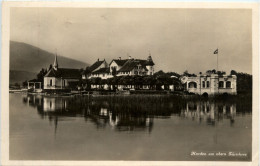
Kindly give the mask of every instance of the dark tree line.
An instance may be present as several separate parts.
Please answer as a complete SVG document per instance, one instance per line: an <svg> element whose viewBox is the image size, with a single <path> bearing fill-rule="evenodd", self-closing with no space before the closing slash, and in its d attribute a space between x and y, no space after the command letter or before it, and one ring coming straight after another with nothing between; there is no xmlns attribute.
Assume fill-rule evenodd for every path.
<svg viewBox="0 0 260 166"><path fill-rule="evenodd" d="M237 77L237 92L240 93L252 93L252 75L246 73L238 72L234 71L236 70L231 70L230 74L232 75L236 75Z"/></svg>
<svg viewBox="0 0 260 166"><path fill-rule="evenodd" d="M157 89L157 90L161 89L161 86L164 85L166 89L169 89L169 85L180 86L182 86L180 81L179 79L180 75L179 74L174 72L170 72L166 73L161 70L151 75L141 76L137 75L131 76L116 76L116 71L112 72L113 76L112 78L104 79L97 77L85 80L81 80L78 85L82 85L86 88L88 89L91 87L87 84L98 85L102 86L106 84L112 86L114 90L119 85L128 85L132 86L129 88L133 88L138 89L144 85L148 86L149 89Z"/></svg>

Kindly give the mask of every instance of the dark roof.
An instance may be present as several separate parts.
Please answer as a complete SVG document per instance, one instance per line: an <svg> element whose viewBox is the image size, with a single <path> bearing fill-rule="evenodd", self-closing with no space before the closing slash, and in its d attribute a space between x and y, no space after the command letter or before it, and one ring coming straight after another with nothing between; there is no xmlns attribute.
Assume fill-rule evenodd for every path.
<svg viewBox="0 0 260 166"><path fill-rule="evenodd" d="M93 72L93 74L107 73L111 72L110 71L110 68L101 68L98 70Z"/></svg>
<svg viewBox="0 0 260 166"><path fill-rule="evenodd" d="M146 62L146 60L132 59L130 60L128 60L122 67L119 71L120 72L127 72L133 70L135 66L136 67L139 63L147 72L146 66L145 68Z"/></svg>
<svg viewBox="0 0 260 166"><path fill-rule="evenodd" d="M150 54L147 59L147 61L146 65L152 65L153 67L154 63L153 61L152 58Z"/></svg>
<svg viewBox="0 0 260 166"><path fill-rule="evenodd" d="M154 62L152 61L146 61L146 65L148 65L153 66L154 64Z"/></svg>
<svg viewBox="0 0 260 166"><path fill-rule="evenodd" d="M28 82L41 82L41 80L35 79L31 79L33 80L29 80Z"/></svg>
<svg viewBox="0 0 260 166"><path fill-rule="evenodd" d="M121 60L117 59L113 59L109 65L114 61L116 63L118 64L116 65L122 66L129 60L127 59Z"/></svg>
<svg viewBox="0 0 260 166"><path fill-rule="evenodd" d="M89 69L91 72L98 68L104 61L105 60L101 61L97 61L92 65L89 67Z"/></svg>
<svg viewBox="0 0 260 166"><path fill-rule="evenodd" d="M140 63L143 67L145 67L147 63L147 60L137 59L135 59L135 61Z"/></svg>
<svg viewBox="0 0 260 166"><path fill-rule="evenodd" d="M78 69L61 68L59 68L56 70L52 68L53 69L49 70L45 76L46 77L53 77L62 78L60 77L65 78L80 78L81 76L80 70Z"/></svg>

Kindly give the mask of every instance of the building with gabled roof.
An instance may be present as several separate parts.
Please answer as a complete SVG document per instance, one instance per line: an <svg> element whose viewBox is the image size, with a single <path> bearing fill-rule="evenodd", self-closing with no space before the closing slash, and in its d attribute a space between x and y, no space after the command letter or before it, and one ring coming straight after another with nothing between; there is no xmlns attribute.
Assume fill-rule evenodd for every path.
<svg viewBox="0 0 260 166"><path fill-rule="evenodd" d="M98 59L95 63L88 67L82 72L82 79L90 78L94 77L98 77L96 72L95 74L93 73L97 71L101 72L102 71L102 72L105 70L102 68L107 68L108 65L105 59L102 61L101 61ZM103 70L102 70L99 69L103 69Z"/></svg>
<svg viewBox="0 0 260 166"><path fill-rule="evenodd" d="M124 75L149 75L147 74L148 70L146 67L146 60L132 59L128 60L118 71L118 74L119 76Z"/></svg>
<svg viewBox="0 0 260 166"><path fill-rule="evenodd" d="M106 60L105 62L105 58L103 61L101 61L98 59L95 63L88 67L91 72L93 72L100 69L100 68L104 68L108 66Z"/></svg>
<svg viewBox="0 0 260 166"><path fill-rule="evenodd" d="M91 74L90 78L100 77L102 79L107 79L110 75L109 76L110 72L110 71L108 67L106 68L100 68L100 69L93 72Z"/></svg>
<svg viewBox="0 0 260 166"><path fill-rule="evenodd" d="M113 77L113 75L121 76L134 75L144 76L145 75L153 75L154 73L154 65L155 65L152 59L151 55L149 55L147 59L148 60L138 59L134 59L130 55L128 59L121 59L121 57L118 58L120 59L114 59L108 64L110 65L104 65L106 64L105 60L103 61L99 61L99 60L92 65L88 68L89 76L86 76L86 72L82 74L82 79L99 77L105 79Z"/></svg>
<svg viewBox="0 0 260 166"><path fill-rule="evenodd" d="M54 63L52 67L47 73L44 77L44 89L68 89L71 82L78 82L81 77L81 73L79 69L61 68L58 67L58 65L57 54L55 57Z"/></svg>
<svg viewBox="0 0 260 166"><path fill-rule="evenodd" d="M121 60L121 56L119 59L113 59L109 65L111 65L111 63L115 62L117 65L122 66L125 64L126 61L127 63L128 59L125 59Z"/></svg>

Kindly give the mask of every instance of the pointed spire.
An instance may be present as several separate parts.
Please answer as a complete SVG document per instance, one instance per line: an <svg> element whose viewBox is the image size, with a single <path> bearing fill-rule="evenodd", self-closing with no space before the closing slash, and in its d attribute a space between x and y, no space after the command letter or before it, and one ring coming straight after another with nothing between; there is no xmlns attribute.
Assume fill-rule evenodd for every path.
<svg viewBox="0 0 260 166"><path fill-rule="evenodd" d="M147 65L152 66L154 65L154 63L151 56L150 49L149 51L149 55L147 59Z"/></svg>
<svg viewBox="0 0 260 166"><path fill-rule="evenodd" d="M147 61L152 61L151 53L149 49L149 55L147 59Z"/></svg>
<svg viewBox="0 0 260 166"><path fill-rule="evenodd" d="M53 67L56 71L58 69L58 65L57 54L55 56L54 65L53 63Z"/></svg>

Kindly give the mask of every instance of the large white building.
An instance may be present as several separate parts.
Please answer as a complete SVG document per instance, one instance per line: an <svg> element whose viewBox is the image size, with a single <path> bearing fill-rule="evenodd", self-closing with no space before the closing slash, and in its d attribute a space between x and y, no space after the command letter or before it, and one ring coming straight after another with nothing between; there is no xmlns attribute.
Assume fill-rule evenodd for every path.
<svg viewBox="0 0 260 166"><path fill-rule="evenodd" d="M185 83L186 89L189 92L202 95L205 94L205 95L220 94L225 94L223 93L232 94L237 94L237 77L234 75L223 75L221 76L217 74L204 74L206 75L199 74L198 76L190 77L182 77L182 82Z"/></svg>
<svg viewBox="0 0 260 166"><path fill-rule="evenodd" d="M117 59L113 59L109 64L104 60L100 61L99 58L94 64L87 68L88 72L86 72L86 71L82 73L82 77L83 79L99 77L102 79L112 78L115 74L117 76L138 75L142 76L147 75L153 75L154 73L154 63L151 56L148 56L147 60L137 59L131 58L130 55L128 59L123 59L119 58Z"/></svg>

